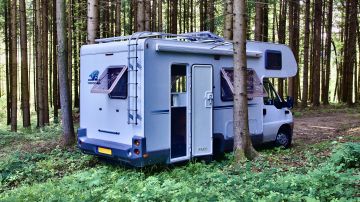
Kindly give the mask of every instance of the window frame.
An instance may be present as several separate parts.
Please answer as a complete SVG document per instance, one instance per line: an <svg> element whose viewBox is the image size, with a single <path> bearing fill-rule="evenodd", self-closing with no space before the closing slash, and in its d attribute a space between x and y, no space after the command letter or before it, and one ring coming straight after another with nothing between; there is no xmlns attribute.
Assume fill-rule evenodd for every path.
<svg viewBox="0 0 360 202"><path fill-rule="evenodd" d="M233 95L233 91L230 87L234 85L231 83L229 84L227 80L225 78L223 78L223 71L230 70L234 71L234 68L230 67L222 67L220 70L220 96L222 101L225 102L232 102L234 100ZM223 82L222 84L223 79L225 80L225 81L228 85L229 90L232 91L232 96L231 98L227 98L224 96L223 96L222 92L223 86Z"/></svg>
<svg viewBox="0 0 360 202"><path fill-rule="evenodd" d="M265 69L268 70L281 70L282 68L282 52L277 50L266 50L265 53ZM269 62L268 58L269 60L268 56L269 58L268 54L279 54L280 56L280 65L279 67L269 66Z"/></svg>
<svg viewBox="0 0 360 202"><path fill-rule="evenodd" d="M125 66L121 65L122 66L110 66L107 68L109 72L109 69L113 69L120 68L120 70L119 75L124 67L125 68L126 68L124 73L123 74L120 78L118 82L115 86L113 90L109 93L108 94L109 98L112 99L117 99L126 100L128 97L129 92L128 85L128 73L129 69ZM113 96L112 94L116 88L120 83L123 78L125 78L124 76L126 76L126 87L125 90L126 88L125 96Z"/></svg>

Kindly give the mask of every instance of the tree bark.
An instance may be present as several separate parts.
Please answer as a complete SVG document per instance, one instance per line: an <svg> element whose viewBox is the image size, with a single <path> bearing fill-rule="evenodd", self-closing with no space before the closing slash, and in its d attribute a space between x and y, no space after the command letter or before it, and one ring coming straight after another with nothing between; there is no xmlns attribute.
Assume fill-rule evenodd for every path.
<svg viewBox="0 0 360 202"><path fill-rule="evenodd" d="M63 137L63 141L64 145L68 146L73 144L75 140L74 129L72 117L71 104L69 94L68 70L67 61L67 39L65 31L66 30L65 21L66 17L65 8L65 0L56 0L56 6L57 10L56 14L57 24L58 51L58 61L59 73L60 91L61 109L62 115Z"/></svg>
<svg viewBox="0 0 360 202"><path fill-rule="evenodd" d="M157 0L159 1L158 6L158 29L156 29L160 32L163 32L163 21L162 23L163 19L163 15L162 10L163 0Z"/></svg>
<svg viewBox="0 0 360 202"><path fill-rule="evenodd" d="M145 8L144 1L146 0L138 0L137 3L137 20L136 18L137 30L135 31L140 32L145 31Z"/></svg>
<svg viewBox="0 0 360 202"><path fill-rule="evenodd" d="M294 0L290 2L289 3L289 45L293 52L296 60L298 63L299 59L299 9L300 1L298 0ZM298 74L296 74L296 76L288 79L288 96L290 96L294 98L294 102L296 105L298 100L297 87L297 80Z"/></svg>
<svg viewBox="0 0 360 202"><path fill-rule="evenodd" d="M43 43L42 50L43 54L42 52L43 78L43 84L42 82L43 90L43 104L44 110L43 109L44 116L43 114L44 119L44 123L45 125L49 124L49 114L48 85L48 1L44 0L42 2L43 9L42 7L42 38L42 45Z"/></svg>
<svg viewBox="0 0 360 202"><path fill-rule="evenodd" d="M5 28L4 33L5 38L6 64L6 93L7 97L6 98L7 118L7 125L10 125L11 123L11 88L10 77L11 59L11 53L10 49L11 45L11 40L9 35L11 35L10 25L10 21L9 19L10 15L10 11L9 7L10 5L10 1L8 0L6 0L5 5Z"/></svg>
<svg viewBox="0 0 360 202"><path fill-rule="evenodd" d="M17 131L17 78L17 2L16 0L12 0L10 6L11 6L10 11L10 22L11 36L10 34L11 40L11 44L10 48L11 54L10 78L11 90L11 131Z"/></svg>
<svg viewBox="0 0 360 202"><path fill-rule="evenodd" d="M226 0L225 5L224 11L225 15L224 28L224 38L228 40L232 40L233 38L233 0Z"/></svg>
<svg viewBox="0 0 360 202"><path fill-rule="evenodd" d="M52 24L53 28L53 36L52 34L53 40L53 44L52 48L53 48L52 52L53 54L53 68L52 74L53 80L53 95L52 100L53 98L54 118L54 122L57 123L58 121L58 116L59 104L58 99L59 101L58 94L59 94L58 89L58 74L57 55L57 34L56 15L56 0L53 0L53 20Z"/></svg>
<svg viewBox="0 0 360 202"><path fill-rule="evenodd" d="M314 46L313 57L314 62L313 67L313 82L312 80L313 91L312 102L314 106L319 106L320 104L320 72L321 48L320 50L321 44L321 29L322 25L321 20L314 20L314 31L313 42ZM322 0L315 0L315 5L314 18L317 19L321 19L322 15Z"/></svg>
<svg viewBox="0 0 360 202"><path fill-rule="evenodd" d="M245 157L250 160L254 159L258 155L252 146L249 132L248 111L248 104L246 87L247 83L247 72L246 49L246 25L247 27L246 18L246 5L245 0L234 0L233 9L234 7L234 29L233 33L234 39L234 113L233 117L234 121L234 146L235 158L237 162L242 161Z"/></svg>
<svg viewBox="0 0 360 202"><path fill-rule="evenodd" d="M145 30L143 31L151 31L150 24L151 26L151 1L149 0L144 0L145 2L144 1L145 5L144 4L145 8Z"/></svg>
<svg viewBox="0 0 360 202"><path fill-rule="evenodd" d="M268 4L269 4L268 0L264 0L263 11L262 28L262 41L267 42L268 42L269 38L269 29L268 31L269 23L269 8ZM275 4L274 7L276 6Z"/></svg>
<svg viewBox="0 0 360 202"><path fill-rule="evenodd" d="M87 25L88 39L88 43L91 44L95 43L95 39L96 39L99 26L99 22L98 19L99 15L98 14L98 10L99 0L88 0L88 11L87 9L88 16Z"/></svg>
<svg viewBox="0 0 360 202"><path fill-rule="evenodd" d="M347 26L345 26L345 42L346 44L344 49L345 53L344 56L344 60L343 91L343 102L345 102L349 105L353 105L353 82L354 72L356 57L356 43L353 42L356 41L356 28L357 18L358 0L347 0L347 6L348 16L345 22Z"/></svg>
<svg viewBox="0 0 360 202"><path fill-rule="evenodd" d="M304 38L304 57L303 76L303 90L302 95L303 93L301 105L303 108L307 107L308 95L308 74L309 54L309 47L310 27L310 0L306 0L305 5L305 26L304 31L305 29Z"/></svg>
<svg viewBox="0 0 360 202"><path fill-rule="evenodd" d="M287 5L287 1L285 0L281 0L280 5L279 20L278 37L279 43L283 44L285 43L286 35L286 21ZM280 97L283 97L284 95L284 79L278 79L278 92Z"/></svg>
<svg viewBox="0 0 360 202"><path fill-rule="evenodd" d="M67 40L68 44L67 45L68 67L67 72L68 72L69 92L70 102L70 106L72 106L73 92L73 81L72 83L73 77L72 71L73 69L73 59L72 54L73 48L72 44L73 36L73 32L74 26L73 28L73 23L72 6L74 2L74 0L68 0L69 4L67 6L67 25ZM109 25L107 20L106 28L107 26L105 33L108 34L108 27ZM108 11L105 11L105 13L108 13ZM107 4L109 3L107 2L106 2Z"/></svg>
<svg viewBox="0 0 360 202"><path fill-rule="evenodd" d="M208 9L207 14L208 18L207 16L208 25L207 27L210 32L214 32L215 30L215 4L214 0L208 0L208 4L207 5Z"/></svg>
<svg viewBox="0 0 360 202"><path fill-rule="evenodd" d="M263 1L261 0L259 0L255 2L255 41L262 41L263 29Z"/></svg>
<svg viewBox="0 0 360 202"><path fill-rule="evenodd" d="M157 23L157 10L158 4L157 0L152 0L153 5L152 3L151 19L151 31L156 32L158 30Z"/></svg>
<svg viewBox="0 0 360 202"><path fill-rule="evenodd" d="M21 95L22 93L21 100L22 107L23 121L23 127L28 127L31 125L30 118L30 114L29 93L29 89L28 68L28 64L27 37L27 32L26 15L26 11L25 0L20 0L19 2L20 16L20 35L21 57Z"/></svg>
<svg viewBox="0 0 360 202"><path fill-rule="evenodd" d="M115 30L115 34L116 36L120 36L121 34L121 0L116 0L115 9L115 23L116 21Z"/></svg>
<svg viewBox="0 0 360 202"><path fill-rule="evenodd" d="M323 104L328 105L329 103L329 88L331 61L331 50L332 32L332 28L333 4L333 0L328 0L328 12L327 17L326 36L326 46L325 50L326 54L326 62L325 75L324 80L325 78L325 84L323 93L322 98Z"/></svg>
<svg viewBox="0 0 360 202"><path fill-rule="evenodd" d="M170 10L171 18L171 29L170 33L177 34L177 23L178 7L178 0L171 0L171 7L170 5L171 12Z"/></svg>

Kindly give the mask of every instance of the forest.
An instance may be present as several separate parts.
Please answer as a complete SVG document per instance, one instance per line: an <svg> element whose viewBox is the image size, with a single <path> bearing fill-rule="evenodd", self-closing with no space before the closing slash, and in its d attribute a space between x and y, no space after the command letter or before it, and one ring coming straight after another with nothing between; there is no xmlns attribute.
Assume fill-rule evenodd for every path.
<svg viewBox="0 0 360 202"><path fill-rule="evenodd" d="M360 49L360 3L356 0L244 0L245 32L246 40L285 44L291 49L298 65L298 72L294 78L270 78L280 98L293 97L294 103L293 114L294 118L293 145L288 149L263 146L256 149L258 156L253 160L245 160L239 163L232 152L209 163L194 160L173 166L157 165L139 169L123 167L116 163L82 153L76 146L76 130L79 126L80 114L80 50L83 45L97 43L96 39L131 35L136 32L146 32L179 34L192 32L209 31L230 42L237 41L239 26L235 20L240 0L0 0L0 59L0 115L0 201L196 201L343 201L358 201L360 197Z"/></svg>

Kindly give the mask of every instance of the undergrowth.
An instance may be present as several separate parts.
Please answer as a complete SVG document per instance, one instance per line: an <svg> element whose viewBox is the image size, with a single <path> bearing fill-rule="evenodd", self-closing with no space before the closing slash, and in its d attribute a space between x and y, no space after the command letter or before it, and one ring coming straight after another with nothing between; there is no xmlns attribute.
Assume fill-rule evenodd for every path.
<svg viewBox="0 0 360 202"><path fill-rule="evenodd" d="M167 167L151 167L140 170L125 168L114 164L101 162L90 168L93 157L85 157L77 153L56 150L49 154L52 158L42 155L22 156L19 161L14 161L15 157L6 163L2 163L0 169L2 177L1 181L2 185L9 183L5 187L17 181L23 185L11 190L3 190L0 197L0 201L134 201L251 201L255 200L272 201L286 200L291 201L300 201L359 200L359 186L360 180L359 169L360 143L345 143L336 146L331 156L315 166L310 166L300 170L297 166L285 168L271 165L267 160L269 156L276 155L265 151L262 156L255 161L235 166L232 162L232 156L228 154L228 159L208 164L197 162L191 162L183 166ZM49 179L43 183L42 175ZM287 155L279 150L277 155ZM62 169L62 172L55 172Z"/></svg>

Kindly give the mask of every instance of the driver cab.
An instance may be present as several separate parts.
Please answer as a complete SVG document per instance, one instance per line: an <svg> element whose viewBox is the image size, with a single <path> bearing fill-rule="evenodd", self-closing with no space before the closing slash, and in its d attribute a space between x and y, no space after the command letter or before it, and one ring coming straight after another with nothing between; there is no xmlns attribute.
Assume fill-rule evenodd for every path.
<svg viewBox="0 0 360 202"><path fill-rule="evenodd" d="M284 101L278 94L275 89L273 85L268 78L263 78L263 86L266 93L263 98L264 105L263 110L263 134L264 142L277 141L279 134L284 134L290 136L292 135L292 125L293 121L292 114L290 110L293 104L290 97L287 98L287 101Z"/></svg>

